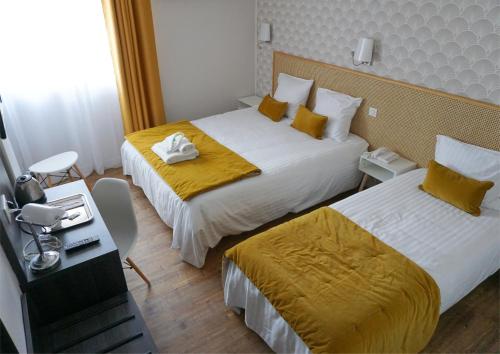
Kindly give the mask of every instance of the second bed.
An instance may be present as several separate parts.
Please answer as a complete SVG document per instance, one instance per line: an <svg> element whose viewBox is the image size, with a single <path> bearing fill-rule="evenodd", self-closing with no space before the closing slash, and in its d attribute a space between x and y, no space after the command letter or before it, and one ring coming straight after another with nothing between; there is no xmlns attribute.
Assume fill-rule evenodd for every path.
<svg viewBox="0 0 500 354"><path fill-rule="evenodd" d="M439 289L441 299L439 312L443 313L500 268L500 212L492 209L484 209L480 217L475 217L429 195L418 188L424 179L427 169L418 169L331 205L333 209L344 215L383 242L411 260L423 269L433 278ZM299 353L309 353L310 349L261 292L232 261L227 260L223 276L225 303L234 309L244 309L246 325L255 331L276 352ZM309 270L303 276L312 276ZM352 306L359 305L353 301Z"/></svg>

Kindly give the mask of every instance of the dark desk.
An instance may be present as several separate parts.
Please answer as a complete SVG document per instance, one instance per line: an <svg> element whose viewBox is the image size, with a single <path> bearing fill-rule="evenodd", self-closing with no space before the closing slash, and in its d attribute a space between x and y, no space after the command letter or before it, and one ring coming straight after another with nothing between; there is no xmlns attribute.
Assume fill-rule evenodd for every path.
<svg viewBox="0 0 500 354"><path fill-rule="evenodd" d="M2 222L7 233L17 259L9 259L15 270L24 293L23 298L23 313L28 347L30 352L104 352L112 351L125 352L155 352L156 348L137 306L128 291L118 250L84 182L79 181L45 190L49 201L80 193L85 193L94 217L92 221L67 230L54 233L63 243L76 241L97 234L101 238L99 243L70 253L60 250L61 264L56 268L43 274L33 274L22 257L22 246L32 237L25 234L21 235L17 225Z"/></svg>
<svg viewBox="0 0 500 354"><path fill-rule="evenodd" d="M36 315L33 319L40 325L53 322L66 315L83 309L127 291L127 287L118 251L114 242L84 182L79 181L47 189L46 193L49 201L80 193L85 194L95 217L89 222L61 232L53 233L64 243L79 240L95 234L100 235L100 243L69 253L60 249L61 264L55 269L41 274L33 274L25 265L25 287L29 306L32 313ZM25 241L29 240L31 236L24 234Z"/></svg>
<svg viewBox="0 0 500 354"><path fill-rule="evenodd" d="M88 223L66 230L54 233L53 235L59 238L63 243L77 241L93 235L99 235L101 242L73 252L67 253L61 248L60 253L61 263L59 267L46 273L38 274L34 274L25 266L26 282L27 288L35 286L46 279L62 275L83 264L87 265L98 261L105 256L110 256L114 258L119 257L117 248L84 182L78 181L47 189L45 191L48 201L59 199L63 197L80 193L86 196L94 216L93 220ZM27 242L31 239L31 236L24 234L24 241Z"/></svg>

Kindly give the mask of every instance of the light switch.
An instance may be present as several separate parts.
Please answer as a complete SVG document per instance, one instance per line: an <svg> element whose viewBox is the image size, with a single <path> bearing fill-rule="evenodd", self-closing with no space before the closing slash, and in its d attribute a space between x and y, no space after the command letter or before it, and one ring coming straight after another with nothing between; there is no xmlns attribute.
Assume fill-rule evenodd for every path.
<svg viewBox="0 0 500 354"><path fill-rule="evenodd" d="M369 107L368 114L369 116L374 118L377 117L378 111L377 109L373 107Z"/></svg>

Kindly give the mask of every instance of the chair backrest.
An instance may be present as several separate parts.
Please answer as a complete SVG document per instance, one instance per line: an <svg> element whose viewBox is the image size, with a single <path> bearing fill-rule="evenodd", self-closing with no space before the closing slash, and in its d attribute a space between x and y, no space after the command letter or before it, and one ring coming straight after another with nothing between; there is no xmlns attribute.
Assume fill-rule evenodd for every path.
<svg viewBox="0 0 500 354"><path fill-rule="evenodd" d="M122 259L126 258L130 250L135 244L137 237L137 223L132 203L128 182L124 180L112 178L102 178L96 182L93 188L92 193L93 198L105 223L109 230L119 250L120 256Z"/></svg>

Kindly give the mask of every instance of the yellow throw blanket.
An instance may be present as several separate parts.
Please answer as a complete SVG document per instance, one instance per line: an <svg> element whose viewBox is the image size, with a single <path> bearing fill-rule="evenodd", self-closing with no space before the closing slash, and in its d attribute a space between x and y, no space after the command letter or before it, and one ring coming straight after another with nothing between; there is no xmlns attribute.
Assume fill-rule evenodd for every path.
<svg viewBox="0 0 500 354"><path fill-rule="evenodd" d="M260 173L260 169L226 147L222 145L189 122L183 121L164 125L128 134L126 138L143 156L156 171L169 185L182 200L188 200L202 193L241 179ZM155 154L151 149L154 144L162 141L168 136L177 132L182 132L198 149L200 156L193 160L181 162L173 165L168 165Z"/></svg>
<svg viewBox="0 0 500 354"><path fill-rule="evenodd" d="M434 332L439 318L440 292L434 280L416 264L387 245L335 210L325 207L281 225L249 239L226 251L225 257L233 261L261 292L314 353L365 352L419 352L425 347Z"/></svg>

